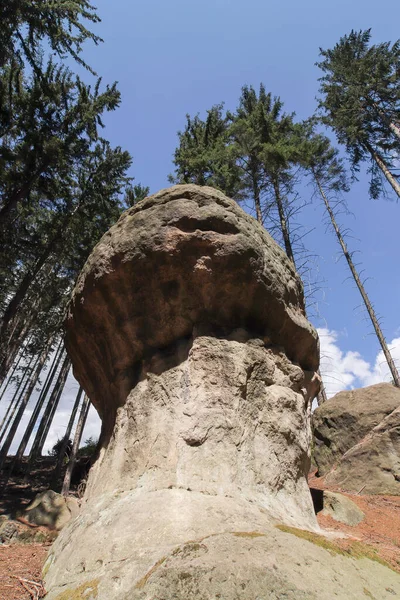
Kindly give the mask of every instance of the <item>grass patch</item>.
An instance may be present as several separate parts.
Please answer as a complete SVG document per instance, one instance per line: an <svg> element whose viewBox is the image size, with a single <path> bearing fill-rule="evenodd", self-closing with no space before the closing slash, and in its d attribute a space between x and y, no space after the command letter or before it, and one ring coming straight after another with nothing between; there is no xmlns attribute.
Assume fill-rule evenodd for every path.
<svg viewBox="0 0 400 600"><path fill-rule="evenodd" d="M265 534L264 534L257 532L233 532L233 535L236 537L247 538L252 538L265 537Z"/></svg>
<svg viewBox="0 0 400 600"><path fill-rule="evenodd" d="M70 589L66 590L56 597L56 600L96 600L98 596L98 589L99 579L95 579L88 582L83 583L78 587L74 589Z"/></svg>
<svg viewBox="0 0 400 600"><path fill-rule="evenodd" d="M341 555L350 558L359 559L366 558L374 561L396 572L392 566L378 555L377 551L372 547L357 541L351 542L345 546L341 545L338 541L329 540L323 536L315 533L281 524L274 526L281 531L292 534L299 538L304 539L326 550L333 555Z"/></svg>

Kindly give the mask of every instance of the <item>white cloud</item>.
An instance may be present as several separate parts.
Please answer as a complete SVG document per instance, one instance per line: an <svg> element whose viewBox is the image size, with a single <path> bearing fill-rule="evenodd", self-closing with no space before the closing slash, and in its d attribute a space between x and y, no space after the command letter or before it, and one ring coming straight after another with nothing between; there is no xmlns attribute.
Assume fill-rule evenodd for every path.
<svg viewBox="0 0 400 600"><path fill-rule="evenodd" d="M343 352L340 348L340 333L322 327L318 332L320 337L321 351L321 364L320 368L328 398L342 390L368 386L381 382L390 382L392 378L387 364L382 351L378 354L374 363L372 364L363 359L359 352L353 351ZM400 365L400 337L394 339L388 344L392 354L395 364Z"/></svg>

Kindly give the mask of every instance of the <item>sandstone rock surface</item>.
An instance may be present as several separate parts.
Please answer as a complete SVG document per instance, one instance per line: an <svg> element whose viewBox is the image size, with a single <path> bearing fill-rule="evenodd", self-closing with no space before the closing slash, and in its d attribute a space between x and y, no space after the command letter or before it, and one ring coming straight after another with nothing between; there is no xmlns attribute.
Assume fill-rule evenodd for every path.
<svg viewBox="0 0 400 600"><path fill-rule="evenodd" d="M318 468L318 472L321 476L326 474L341 458L344 454L357 444L375 427L386 417L400 405L400 390L389 383L381 383L369 387L348 391L340 392L316 409L313 414L314 451L313 456Z"/></svg>
<svg viewBox="0 0 400 600"><path fill-rule="evenodd" d="M287 535L270 528L274 520L309 529L318 529L306 478L310 462L310 405L318 390L318 336L305 317L301 282L291 263L262 227L234 202L213 189L184 185L161 191L126 212L95 248L76 285L68 316L66 344L74 365L74 372L102 417L101 451L90 473L81 512L61 533L53 547L45 571L49 600L91 595L101 600L136 598L214 598L218 592L226 600L237 598L280 597L280 590L294 598L309 597L310 590L287 573L272 578L273 565L265 572L276 538Z"/></svg>
<svg viewBox="0 0 400 600"><path fill-rule="evenodd" d="M360 491L365 494L400 495L400 408L398 407L386 417L369 433L357 444L344 454L336 468L327 474L326 479L327 483L336 485L348 491ZM396 391L400 394L400 390Z"/></svg>

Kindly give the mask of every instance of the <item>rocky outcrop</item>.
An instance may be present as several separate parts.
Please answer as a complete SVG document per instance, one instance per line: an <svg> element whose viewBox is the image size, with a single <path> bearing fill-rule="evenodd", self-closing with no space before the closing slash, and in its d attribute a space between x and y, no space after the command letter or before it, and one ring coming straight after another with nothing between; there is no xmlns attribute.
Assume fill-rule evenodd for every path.
<svg viewBox="0 0 400 600"><path fill-rule="evenodd" d="M369 433L357 444L344 454L336 468L327 474L326 479L327 483L337 486L349 491L355 491L366 494L400 495L400 407L387 416ZM397 389L397 395L400 395L400 390Z"/></svg>
<svg viewBox="0 0 400 600"><path fill-rule="evenodd" d="M338 463L343 455L360 442L371 430L377 426L400 405L400 390L390 384L382 383L376 385L354 390L340 392L328 401L318 407L313 414L314 451L313 456L318 468L319 475L324 475Z"/></svg>
<svg viewBox="0 0 400 600"><path fill-rule="evenodd" d="M95 248L78 281L70 306L66 342L77 377L99 412L103 423L100 454L90 474L80 515L63 530L52 548L45 571L49 600L91 594L98 599L149 598L181 599L214 597L250 599L287 589L288 597L312 597L292 573L273 577L272 548L287 535L270 527L275 520L303 528L318 529L306 478L310 462L310 413L312 400L318 390L318 338L305 316L301 282L290 261L260 225L224 195L212 189L186 185L162 191L127 211Z"/></svg>

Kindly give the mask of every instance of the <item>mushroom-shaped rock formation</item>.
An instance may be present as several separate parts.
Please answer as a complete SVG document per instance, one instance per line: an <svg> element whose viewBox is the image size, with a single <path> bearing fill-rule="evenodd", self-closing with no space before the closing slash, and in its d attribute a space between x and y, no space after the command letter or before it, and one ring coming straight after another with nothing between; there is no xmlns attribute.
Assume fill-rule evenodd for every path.
<svg viewBox="0 0 400 600"><path fill-rule="evenodd" d="M212 188L184 184L159 192L126 211L95 248L76 283L66 324L66 342L76 376L100 414L103 425L99 457L91 471L81 514L61 532L48 558L46 584L51 600L66 590L95 589L98 599L159 597L145 594L154 569L190 542L200 570L206 567L202 563L204 540L221 535L264 535L274 520L314 530L317 526L306 479L309 463L311 401L318 390L318 337L305 317L302 284L291 262L266 231L234 202ZM163 598L187 599L186 592L179 592L185 573L175 564L174 582ZM232 597L221 589L223 599ZM225 568L231 569L231 555Z"/></svg>

